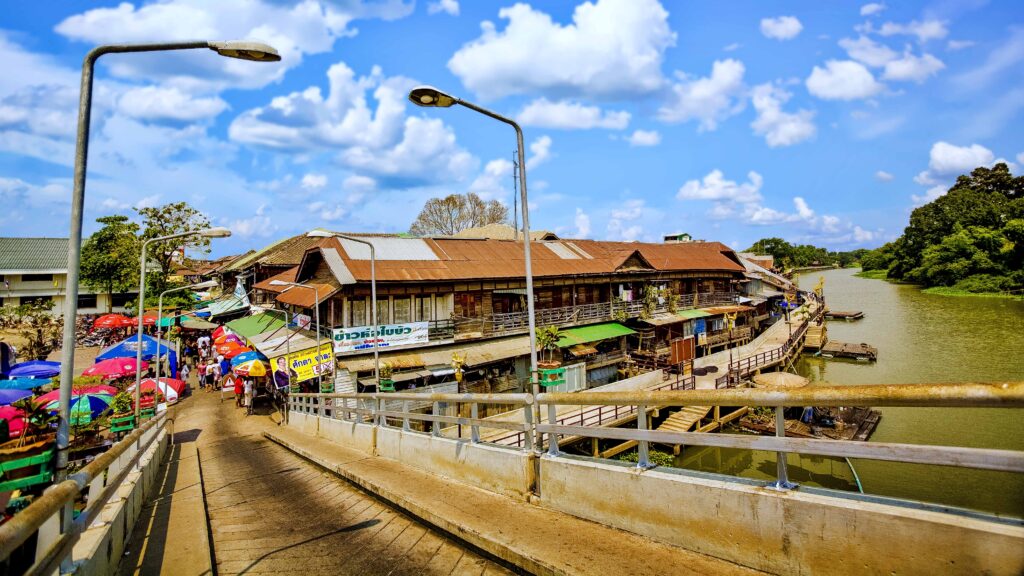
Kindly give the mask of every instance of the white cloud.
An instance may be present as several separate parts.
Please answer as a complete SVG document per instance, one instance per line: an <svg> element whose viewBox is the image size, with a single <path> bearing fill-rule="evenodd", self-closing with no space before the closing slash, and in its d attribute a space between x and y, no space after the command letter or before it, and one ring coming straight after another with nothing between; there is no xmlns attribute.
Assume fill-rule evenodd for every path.
<svg viewBox="0 0 1024 576"><path fill-rule="evenodd" d="M661 141L661 135L656 131L650 131L637 129L626 139L632 147L646 147L657 146Z"/></svg>
<svg viewBox="0 0 1024 576"><path fill-rule="evenodd" d="M886 9L886 5L881 3L870 3L863 5L860 9L860 16L871 16L880 13Z"/></svg>
<svg viewBox="0 0 1024 576"><path fill-rule="evenodd" d="M942 196L948 192L948 187L944 185L936 185L927 190L925 194L921 196L915 195L911 195L911 198L916 205L922 205L930 202Z"/></svg>
<svg viewBox="0 0 1024 576"><path fill-rule="evenodd" d="M957 51L965 49L971 47L975 45L975 41L965 40L948 40L946 48L949 51Z"/></svg>
<svg viewBox="0 0 1024 576"><path fill-rule="evenodd" d="M876 81L870 71L858 62L829 60L825 64L825 69L815 66L805 83L809 92L818 98L830 100L850 100L868 98L877 94L883 89L883 85Z"/></svg>
<svg viewBox="0 0 1024 576"><path fill-rule="evenodd" d="M301 187L308 190L318 190L324 188L327 184L328 178L325 174L310 173L305 174L301 180Z"/></svg>
<svg viewBox="0 0 1024 576"><path fill-rule="evenodd" d="M806 201L801 197L794 197L793 201L796 208L798 216L802 219L809 220L814 217L815 213L808 205Z"/></svg>
<svg viewBox="0 0 1024 576"><path fill-rule="evenodd" d="M723 47L723 51L730 52L735 51L742 47L742 44L733 42L735 43L730 44Z"/></svg>
<svg viewBox="0 0 1024 576"><path fill-rule="evenodd" d="M1013 29L1007 41L994 48L988 55L984 63L969 71L961 74L955 78L956 85L965 90L980 90L1005 77L1005 72L1017 70L1024 61L1024 28Z"/></svg>
<svg viewBox="0 0 1024 576"><path fill-rule="evenodd" d="M622 130L627 127L630 119L630 113L625 111L602 111L598 106L587 106L577 102L566 100L552 102L543 97L531 102L518 114L517 119L522 125L559 129L585 129L600 128L618 130Z"/></svg>
<svg viewBox="0 0 1024 576"><path fill-rule="evenodd" d="M574 223L576 230L576 236L579 238L587 238L591 231L591 221L589 215L580 208L576 208Z"/></svg>
<svg viewBox="0 0 1024 576"><path fill-rule="evenodd" d="M664 81L661 70L664 51L675 43L676 36L668 26L668 14L657 0L598 0L577 5L573 13L572 22L564 25L554 21L550 15L521 3L499 10L498 17L509 22L500 32L492 21L481 23L482 35L460 48L448 62L448 68L470 90L488 101L513 94L538 93L559 98L570 96L617 96L647 94L660 88Z"/></svg>
<svg viewBox="0 0 1024 576"><path fill-rule="evenodd" d="M337 63L327 70L329 94L324 98L318 86L273 98L269 105L243 112L230 124L229 135L235 141L280 150L338 150L338 160L343 164L366 173L392 177L410 178L426 181L461 179L474 169L476 160L457 145L454 133L440 119L417 116L406 117L406 94L415 82L402 77L387 77L375 66L370 75L358 78L345 63ZM377 104L375 110L368 105L367 92L371 93Z"/></svg>
<svg viewBox="0 0 1024 576"><path fill-rule="evenodd" d="M538 138L531 143L529 147L531 155L528 159L526 165L528 169L533 169L550 159L551 155L551 151L552 139L546 135Z"/></svg>
<svg viewBox="0 0 1024 576"><path fill-rule="evenodd" d="M765 83L754 88L752 96L752 103L757 113L757 117L751 125L755 133L765 137L767 143L770 147L787 146L793 145L813 137L816 133L816 128L813 122L814 112L809 110L800 110L795 113L789 113L782 110L782 105L792 96L788 92L769 83Z"/></svg>
<svg viewBox="0 0 1024 576"><path fill-rule="evenodd" d="M186 122L192 122L215 117L228 108L228 104L219 97L196 97L173 87L146 86L131 89L124 93L119 102L119 110L130 117L146 120L172 120Z"/></svg>
<svg viewBox="0 0 1024 576"><path fill-rule="evenodd" d="M917 38L919 42L924 43L930 40L940 39L946 37L948 33L946 22L932 19L932 20L919 21L915 20L905 24L899 24L892 22L885 22L877 32L882 36L905 35L913 36Z"/></svg>
<svg viewBox="0 0 1024 576"><path fill-rule="evenodd" d="M638 221L644 214L646 202L642 199L632 199L624 202L617 208L611 211L607 227L608 238L612 240L635 241L643 234L643 226L639 223L629 224Z"/></svg>
<svg viewBox="0 0 1024 576"><path fill-rule="evenodd" d="M1016 159L1017 163L1023 165L1024 165L1024 152L1020 152L1022 153L1017 154Z"/></svg>
<svg viewBox="0 0 1024 576"><path fill-rule="evenodd" d="M843 48L852 59L873 67L881 67L898 57L898 54L887 46L876 42L866 36L861 35L856 40L844 38L839 41L839 46Z"/></svg>
<svg viewBox="0 0 1024 576"><path fill-rule="evenodd" d="M271 236L278 228L271 218L263 213L263 206L254 215L248 218L243 218L231 220L225 225L231 230L233 235L236 235L242 238L266 238Z"/></svg>
<svg viewBox="0 0 1024 576"><path fill-rule="evenodd" d="M309 204L309 211L318 215L323 221L330 222L338 221L349 213L342 204L335 204L331 208L331 203L324 201L316 201Z"/></svg>
<svg viewBox="0 0 1024 576"><path fill-rule="evenodd" d="M889 182L895 179L894 175L888 172L880 170L875 173L875 177L878 181L883 182Z"/></svg>
<svg viewBox="0 0 1024 576"><path fill-rule="evenodd" d="M429 3L427 9L429 14L434 14L442 12L446 13L452 16L458 16L460 11L458 0L439 0L434 2Z"/></svg>
<svg viewBox="0 0 1024 576"><path fill-rule="evenodd" d="M995 157L992 151L978 144L972 144L968 146L957 146L944 141L935 142L930 151L929 169L935 174L946 175L955 175L968 172L980 166L989 166L993 164Z"/></svg>
<svg viewBox="0 0 1024 576"><path fill-rule="evenodd" d="M377 185L376 181L372 178L360 175L352 175L345 178L342 183L342 188L352 193L365 193L374 190Z"/></svg>
<svg viewBox="0 0 1024 576"><path fill-rule="evenodd" d="M709 173L701 180L689 180L677 191L677 198L683 200L700 200L733 201L743 203L760 202L762 198L760 192L763 181L762 176L753 170L748 173L748 182L740 183L725 179L723 174L720 170L716 169Z"/></svg>
<svg viewBox="0 0 1024 576"><path fill-rule="evenodd" d="M930 76L936 74L946 67L944 63L930 54L926 53L919 57L908 51L899 59L893 60L885 64L885 68L882 77L889 80L904 81L912 81L921 84Z"/></svg>
<svg viewBox="0 0 1024 576"><path fill-rule="evenodd" d="M468 191L475 193L485 200L490 200L494 199L503 200L508 193L512 181L513 163L506 159L496 159L487 162L483 170L469 186Z"/></svg>
<svg viewBox="0 0 1024 576"><path fill-rule="evenodd" d="M760 30L765 37L780 40L789 40L796 37L802 31L803 27L801 23L796 17L790 16L781 16L774 18L765 18L760 21Z"/></svg>
<svg viewBox="0 0 1024 576"><path fill-rule="evenodd" d="M674 84L669 102L659 109L658 116L663 122L674 123L699 120L701 130L715 130L719 122L739 112L744 105L741 98L745 68L742 62L734 59L714 61L710 77L693 78L680 74L680 81Z"/></svg>

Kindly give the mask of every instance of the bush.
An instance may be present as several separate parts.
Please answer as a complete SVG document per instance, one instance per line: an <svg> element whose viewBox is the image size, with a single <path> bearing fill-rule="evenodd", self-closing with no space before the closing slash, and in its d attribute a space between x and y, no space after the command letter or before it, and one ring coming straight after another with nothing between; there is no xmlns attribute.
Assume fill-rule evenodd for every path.
<svg viewBox="0 0 1024 576"><path fill-rule="evenodd" d="M988 274L977 274L959 281L952 287L955 289L973 293L999 292L1009 290L1015 287L1012 279L1005 276L1000 276Z"/></svg>
<svg viewBox="0 0 1024 576"><path fill-rule="evenodd" d="M668 453L655 450L649 450L649 463L657 466L672 467L674 464L674 456ZM637 463L639 460L638 452L629 452L619 457L620 462L621 461Z"/></svg>

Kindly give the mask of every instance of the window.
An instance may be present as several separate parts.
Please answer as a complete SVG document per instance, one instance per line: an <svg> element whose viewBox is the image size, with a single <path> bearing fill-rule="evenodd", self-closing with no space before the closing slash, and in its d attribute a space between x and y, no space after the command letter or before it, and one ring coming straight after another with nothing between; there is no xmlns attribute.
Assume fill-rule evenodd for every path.
<svg viewBox="0 0 1024 576"><path fill-rule="evenodd" d="M366 317L366 300L363 298L349 298L349 318L348 327L358 327L368 325L369 323Z"/></svg>
<svg viewBox="0 0 1024 576"><path fill-rule="evenodd" d="M432 320L431 300L430 296L422 296L418 297L415 297L415 321L427 321Z"/></svg>
<svg viewBox="0 0 1024 576"><path fill-rule="evenodd" d="M79 294L78 297L77 303L78 308L97 308L97 295L93 294Z"/></svg>
<svg viewBox="0 0 1024 576"><path fill-rule="evenodd" d="M53 282L53 274L23 274L21 278L22 282Z"/></svg>
<svg viewBox="0 0 1024 576"><path fill-rule="evenodd" d="M111 307L125 307L131 302L135 301L138 298L133 294L111 294Z"/></svg>
<svg viewBox="0 0 1024 576"><path fill-rule="evenodd" d="M38 303L43 304L48 303L52 303L53 300L52 296L34 296L30 297L21 297L21 304L27 304Z"/></svg>
<svg viewBox="0 0 1024 576"><path fill-rule="evenodd" d="M389 302L387 298L379 298L377 302L377 320L378 324L386 324L390 323Z"/></svg>
<svg viewBox="0 0 1024 576"><path fill-rule="evenodd" d="M394 299L394 323L398 324L401 323L407 323L411 321L411 315L412 311L411 306L411 298L403 297Z"/></svg>
<svg viewBox="0 0 1024 576"><path fill-rule="evenodd" d="M469 293L464 292L456 294L457 313L463 317L470 318L479 317L481 310L481 295L477 293Z"/></svg>

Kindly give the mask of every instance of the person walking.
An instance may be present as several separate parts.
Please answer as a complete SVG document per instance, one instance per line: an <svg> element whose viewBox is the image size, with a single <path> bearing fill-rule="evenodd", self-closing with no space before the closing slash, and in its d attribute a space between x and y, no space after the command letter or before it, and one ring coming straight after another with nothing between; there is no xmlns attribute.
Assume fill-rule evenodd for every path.
<svg viewBox="0 0 1024 576"><path fill-rule="evenodd" d="M247 375L244 379L243 391L244 393L244 398L243 402L246 409L246 414L248 415L252 414L253 408L254 387L252 377Z"/></svg>
<svg viewBox="0 0 1024 576"><path fill-rule="evenodd" d="M183 361L179 369L180 374L182 379L186 384L185 389L187 393L191 391L192 388L189 382L190 369L188 365L187 361Z"/></svg>
<svg viewBox="0 0 1024 576"><path fill-rule="evenodd" d="M234 391L236 403L236 407L240 407L242 406L244 390L245 385L242 379L236 376L234 378Z"/></svg>

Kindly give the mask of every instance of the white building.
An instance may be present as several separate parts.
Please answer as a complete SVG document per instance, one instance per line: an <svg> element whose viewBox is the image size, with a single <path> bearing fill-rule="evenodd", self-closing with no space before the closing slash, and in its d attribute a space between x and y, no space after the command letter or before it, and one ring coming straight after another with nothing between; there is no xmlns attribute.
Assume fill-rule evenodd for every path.
<svg viewBox="0 0 1024 576"><path fill-rule="evenodd" d="M68 238L0 238L0 303L5 306L15 306L33 300L45 300L54 302L53 313L62 313L66 295ZM121 294L105 294L81 285L78 300L78 314L98 314L110 312L123 312L125 303L137 299L137 291Z"/></svg>

